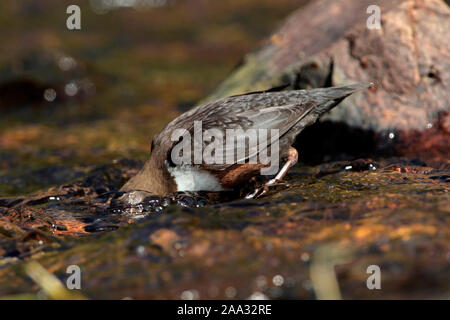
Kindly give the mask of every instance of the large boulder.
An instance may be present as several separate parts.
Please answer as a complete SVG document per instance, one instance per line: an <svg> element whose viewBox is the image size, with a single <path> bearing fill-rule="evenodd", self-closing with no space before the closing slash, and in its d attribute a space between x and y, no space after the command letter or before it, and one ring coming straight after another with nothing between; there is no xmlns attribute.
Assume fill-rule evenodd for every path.
<svg viewBox="0 0 450 320"><path fill-rule="evenodd" d="M450 120L448 116L450 97L450 38L447 33L450 28L450 9L443 0L410 1L392 0L339 0L333 1L319 0L299 9L290 16L279 30L272 35L265 45L255 52L248 54L242 63L208 99L214 99L233 94L254 90L258 90L289 82L294 89L348 84L360 81L373 81L378 84L377 88L349 98L327 115L322 121L299 138L299 145L317 160L327 152L353 151L366 153L381 152L399 155L418 156L425 158L447 158L450 149L449 142ZM370 15L366 9L371 5L378 5L381 10L381 22L379 30L368 28L367 21ZM335 149L320 150L320 144L311 143L311 137L327 139L327 144ZM349 138L353 144L349 148Z"/></svg>

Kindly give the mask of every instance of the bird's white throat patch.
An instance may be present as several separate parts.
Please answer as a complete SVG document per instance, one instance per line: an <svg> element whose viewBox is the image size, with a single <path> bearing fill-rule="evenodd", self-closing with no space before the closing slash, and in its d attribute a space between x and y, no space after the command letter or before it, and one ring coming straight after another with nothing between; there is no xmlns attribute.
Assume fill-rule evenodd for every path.
<svg viewBox="0 0 450 320"><path fill-rule="evenodd" d="M220 184L219 180L213 175L207 171L185 164L172 167L166 162L166 166L169 172L172 176L177 184L177 191L221 191L225 190Z"/></svg>

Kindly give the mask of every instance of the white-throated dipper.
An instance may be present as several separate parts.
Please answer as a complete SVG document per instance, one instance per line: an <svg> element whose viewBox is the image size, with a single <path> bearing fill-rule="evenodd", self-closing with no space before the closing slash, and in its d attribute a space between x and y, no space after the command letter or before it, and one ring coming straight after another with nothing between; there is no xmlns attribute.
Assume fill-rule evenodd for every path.
<svg viewBox="0 0 450 320"><path fill-rule="evenodd" d="M314 123L323 114L338 104L345 98L356 91L372 87L373 83L361 83L352 85L308 90L295 90L274 92L266 91L255 92L227 97L213 102L198 106L182 114L172 121L153 139L150 156L142 169L121 188L122 191L142 191L159 196L181 191L221 191L234 189L248 182L252 177L263 174L270 174L273 178L246 197L251 198L264 194L270 186L280 181L291 167L296 164L298 157L297 150L292 147L296 137L305 127Z"/></svg>

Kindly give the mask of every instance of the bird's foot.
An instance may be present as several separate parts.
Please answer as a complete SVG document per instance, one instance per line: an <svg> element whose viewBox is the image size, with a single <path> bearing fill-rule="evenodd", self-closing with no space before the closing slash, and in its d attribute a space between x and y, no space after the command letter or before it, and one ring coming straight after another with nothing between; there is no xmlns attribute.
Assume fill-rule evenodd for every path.
<svg viewBox="0 0 450 320"><path fill-rule="evenodd" d="M255 189L255 191L249 194L244 198L247 199L254 199L259 198L269 192L270 188L281 186L289 187L289 184L281 180L275 178L270 180L262 186L258 188Z"/></svg>

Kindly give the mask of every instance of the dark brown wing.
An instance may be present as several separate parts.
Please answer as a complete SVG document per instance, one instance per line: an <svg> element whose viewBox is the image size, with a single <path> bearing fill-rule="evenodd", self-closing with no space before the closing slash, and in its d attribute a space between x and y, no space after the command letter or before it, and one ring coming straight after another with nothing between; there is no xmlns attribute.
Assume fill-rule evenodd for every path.
<svg viewBox="0 0 450 320"><path fill-rule="evenodd" d="M178 129L183 129L192 136L192 142L196 136L194 122L201 121L201 128L202 132L213 129L222 133L225 138L227 129L241 130L246 131L250 129L257 130L261 129L272 130L278 130L280 138L295 126L301 129L313 123L324 113L333 107L344 98L359 89L367 88L369 84L358 84L349 86L331 88L277 92L267 92L229 97L204 105L195 108L183 114L167 125L155 139L157 144L162 140L166 141L171 140L172 134ZM245 159L235 159L242 161L250 158L262 150L260 146L251 148L246 143ZM234 145L228 145L223 138L223 149L224 153L233 151ZM220 170L228 167L233 164L225 164L223 165L209 165ZM167 149L169 153L179 141L175 140ZM210 142L199 141L203 151ZM195 164L192 158L191 164Z"/></svg>

